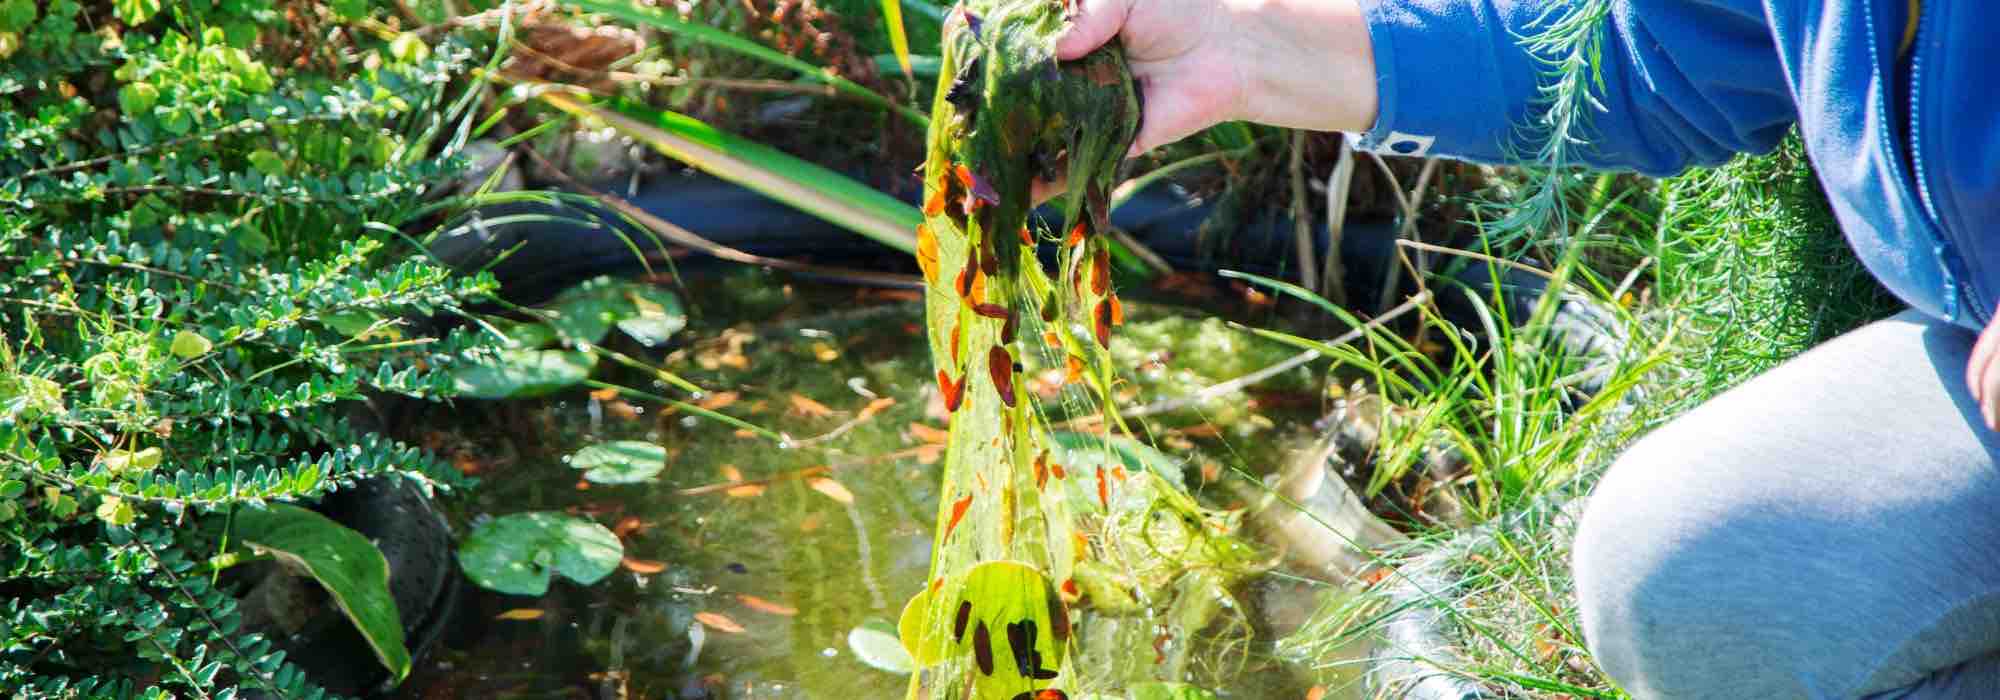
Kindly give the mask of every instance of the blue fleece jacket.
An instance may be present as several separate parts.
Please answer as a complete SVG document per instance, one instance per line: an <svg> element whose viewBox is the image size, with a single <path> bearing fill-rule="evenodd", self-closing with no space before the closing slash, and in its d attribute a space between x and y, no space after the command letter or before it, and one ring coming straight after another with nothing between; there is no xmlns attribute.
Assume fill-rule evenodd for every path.
<svg viewBox="0 0 2000 700"><path fill-rule="evenodd" d="M1596 167L1665 175L1696 165L1714 165L1741 151L1766 152L1796 123L1839 220L1859 258L1887 288L1918 311L1970 328L1984 328L2000 298L2000 106L2000 42L1993 42L1986 0L1921 0L1914 43L1901 52L1912 4L1909 0L1615 0L1603 30L1600 109L1592 110L1584 147L1573 160ZM1427 153L1490 162L1533 150L1520 129L1534 118L1543 65L1520 44L1581 0L1363 0L1378 72L1379 120L1359 144L1382 152Z"/></svg>

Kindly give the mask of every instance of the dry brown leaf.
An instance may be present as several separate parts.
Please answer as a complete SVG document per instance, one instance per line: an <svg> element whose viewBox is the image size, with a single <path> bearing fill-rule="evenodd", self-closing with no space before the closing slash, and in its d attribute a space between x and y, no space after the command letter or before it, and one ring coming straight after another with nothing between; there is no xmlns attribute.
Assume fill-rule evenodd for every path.
<svg viewBox="0 0 2000 700"><path fill-rule="evenodd" d="M919 463L927 466L937 463L941 458L947 446L941 443L931 443L918 448L916 456Z"/></svg>
<svg viewBox="0 0 2000 700"><path fill-rule="evenodd" d="M639 559L627 556L620 559L622 567L635 573L648 575L663 572L667 567L666 563L657 560Z"/></svg>
<svg viewBox="0 0 2000 700"><path fill-rule="evenodd" d="M758 496L764 493L767 488L761 484L744 484L746 485L735 486L725 490L725 495L735 498L749 498Z"/></svg>
<svg viewBox="0 0 2000 700"><path fill-rule="evenodd" d="M824 417L833 415L833 410L823 404L800 394L794 393L789 396L791 411L798 415L809 417Z"/></svg>
<svg viewBox="0 0 2000 700"><path fill-rule="evenodd" d="M844 505L851 505L854 501L854 496L846 487L839 482L829 477L816 477L808 480L808 485L814 490Z"/></svg>
<svg viewBox="0 0 2000 700"><path fill-rule="evenodd" d="M1179 429L1180 433L1189 437L1198 438L1211 438L1218 437L1221 431L1219 427L1212 423L1205 422L1198 424L1184 427Z"/></svg>
<svg viewBox="0 0 2000 700"><path fill-rule="evenodd" d="M793 616L797 614L797 609L793 607L748 594L737 594L737 599L747 607L765 613L783 616Z"/></svg>
<svg viewBox="0 0 2000 700"><path fill-rule="evenodd" d="M949 440L949 431L933 427L925 423L919 422L912 422L907 427L908 432L919 441L932 444L946 444Z"/></svg>
<svg viewBox="0 0 2000 700"><path fill-rule="evenodd" d="M651 526L636 516L623 516L612 528L613 534L621 539L650 528Z"/></svg>
<svg viewBox="0 0 2000 700"><path fill-rule="evenodd" d="M730 618L719 613L705 611L694 614L695 619L706 627L722 632L734 634L740 634L746 632L745 628Z"/></svg>
<svg viewBox="0 0 2000 700"><path fill-rule="evenodd" d="M734 404L740 397L739 392L729 391L711 393L707 395L697 403L698 407L709 410L717 410Z"/></svg>
<svg viewBox="0 0 2000 700"><path fill-rule="evenodd" d="M495 620L512 621L525 621L541 619L546 612L538 608L518 608L504 611L494 617Z"/></svg>
<svg viewBox="0 0 2000 700"><path fill-rule="evenodd" d="M858 420L865 420L870 418L896 404L896 399L889 397L882 397L873 400L863 408L858 417Z"/></svg>

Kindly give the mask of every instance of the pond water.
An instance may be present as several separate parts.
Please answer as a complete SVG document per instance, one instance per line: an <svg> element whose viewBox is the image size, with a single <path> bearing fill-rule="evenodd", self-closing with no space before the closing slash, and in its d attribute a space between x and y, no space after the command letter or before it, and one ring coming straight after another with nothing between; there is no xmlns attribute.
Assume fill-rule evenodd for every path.
<svg viewBox="0 0 2000 700"><path fill-rule="evenodd" d="M455 505L463 526L491 516L534 510L564 510L594 518L622 537L627 560L617 573L590 587L560 580L542 597L506 596L469 588L456 631L400 691L402 697L901 698L909 685L892 660L866 659L872 641L891 640L902 605L924 585L936 513L945 415L933 385L920 308L912 295L807 284L755 270L688 283L693 322L669 351L651 355L660 366L713 391L701 403L787 435L799 445L787 448L715 421L580 389L542 400L467 403L427 413L413 436L482 480L481 487ZM1134 427L1181 469L1188 490L1207 508L1244 508L1245 491L1223 482L1269 473L1310 443L1322 400L1315 370L1302 368L1192 408L1152 415ZM1207 314L1180 314L1165 306L1136 305L1116 344L1117 365L1130 382L1120 400L1129 408L1171 398L1277 363L1294 351L1242 332ZM1203 646L1184 646L1175 671L1227 698L1304 698L1314 684L1340 684L1340 677L1278 663L1269 654L1271 638L1286 632L1337 590L1304 578L1273 572L1235 585L1229 606L1246 607L1255 638L1229 664L1215 663ZM583 446L610 440L644 440L667 448L667 468L652 484L608 485L585 483L563 458ZM1115 638L1145 639L1126 651L1138 673L1167 673L1165 632ZM635 371L606 379L668 395Z"/></svg>

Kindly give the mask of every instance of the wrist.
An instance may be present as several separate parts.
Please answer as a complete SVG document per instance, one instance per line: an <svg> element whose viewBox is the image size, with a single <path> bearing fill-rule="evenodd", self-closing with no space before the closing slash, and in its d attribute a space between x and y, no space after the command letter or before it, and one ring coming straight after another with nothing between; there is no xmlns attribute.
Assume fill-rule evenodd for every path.
<svg viewBox="0 0 2000 700"><path fill-rule="evenodd" d="M1374 59L1367 24L1358 0L1224 0L1246 36L1258 39L1242 47L1240 70L1243 81L1242 119L1276 126L1324 131L1366 131L1375 123L1378 100Z"/></svg>

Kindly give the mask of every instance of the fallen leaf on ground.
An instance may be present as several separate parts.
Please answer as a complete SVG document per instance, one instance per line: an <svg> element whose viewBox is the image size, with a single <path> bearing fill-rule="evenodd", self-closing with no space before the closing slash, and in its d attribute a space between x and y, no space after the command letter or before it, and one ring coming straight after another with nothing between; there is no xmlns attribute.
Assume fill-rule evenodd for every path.
<svg viewBox="0 0 2000 700"><path fill-rule="evenodd" d="M814 490L825 495L835 501L844 505L851 505L854 501L854 496L846 487L836 480L826 477L816 477L808 481L808 485Z"/></svg>
<svg viewBox="0 0 2000 700"><path fill-rule="evenodd" d="M719 613L703 611L694 614L694 618L706 627L722 632L734 634L740 634L746 632L745 628L730 618Z"/></svg>
<svg viewBox="0 0 2000 700"><path fill-rule="evenodd" d="M746 606L758 611L781 616L793 616L797 614L796 608L749 594L737 594L737 599Z"/></svg>
<svg viewBox="0 0 2000 700"><path fill-rule="evenodd" d="M833 415L833 411L823 404L803 395L794 393L788 396L793 413L808 417L824 417Z"/></svg>
<svg viewBox="0 0 2000 700"><path fill-rule="evenodd" d="M525 621L541 619L546 612L538 608L518 608L504 611L494 617L495 620L512 621Z"/></svg>
<svg viewBox="0 0 2000 700"><path fill-rule="evenodd" d="M667 567L666 563L655 560L639 559L627 556L621 559L622 567L635 573L648 575L663 572Z"/></svg>

